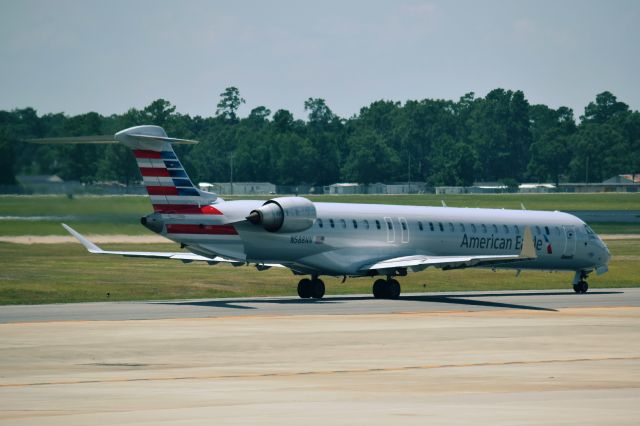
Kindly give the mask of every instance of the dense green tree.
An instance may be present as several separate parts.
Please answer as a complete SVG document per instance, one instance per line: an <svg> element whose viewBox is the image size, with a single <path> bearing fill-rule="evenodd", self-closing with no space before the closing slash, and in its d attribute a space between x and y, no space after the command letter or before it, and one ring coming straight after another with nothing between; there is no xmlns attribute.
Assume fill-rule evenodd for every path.
<svg viewBox="0 0 640 426"><path fill-rule="evenodd" d="M0 185L16 185L14 166L15 168L15 163L14 146L17 141L10 133L8 128L0 127Z"/></svg>
<svg viewBox="0 0 640 426"><path fill-rule="evenodd" d="M567 175L569 162L571 158L570 138L577 131L571 108L561 107L556 111L544 105L535 105L530 108L532 142L529 163L527 167L528 175L535 180L540 182L547 181L553 181L558 186L562 174Z"/></svg>
<svg viewBox="0 0 640 426"><path fill-rule="evenodd" d="M227 87L224 92L220 94L220 100L217 105L216 114L224 119L229 120L233 122L237 121L237 112L240 106L245 103L245 99L240 96L239 88L234 87Z"/></svg>
<svg viewBox="0 0 640 426"><path fill-rule="evenodd" d="M625 114L629 112L628 105L617 100L616 96L609 92L605 91L597 95L595 102L590 102L585 108L585 112L581 119L583 123L597 123L602 124L618 116Z"/></svg>
<svg viewBox="0 0 640 426"><path fill-rule="evenodd" d="M381 136L375 132L371 130L367 132L359 132L353 135L348 142L349 148L349 154L346 159L345 163L342 167L342 175L346 181L366 183L374 183L384 181L389 174L389 169L397 167L400 162L397 154L386 144Z"/></svg>
<svg viewBox="0 0 640 426"><path fill-rule="evenodd" d="M237 87L229 87L221 95L215 117L181 115L170 102L159 98L141 110L135 109L106 117L93 112L69 117L61 113L40 115L32 108L0 111L0 181L11 182L14 173L46 174L57 173L63 178L91 182L99 180L116 180L128 185L140 179L135 159L127 149L119 145L39 145L17 142L26 138L111 134L128 127L144 124L159 124L171 135L201 141L197 146L178 145L174 147L194 181L229 181L233 157L234 180L268 181L291 185L302 183L325 185L340 181L383 182L413 181L436 185L469 185L476 181L561 181L565 179L596 182L616 174L640 172L640 113L633 111L609 92L600 93L587 106L578 125L570 108L553 109L543 105L529 105L522 92L499 89L492 90L484 98L468 92L457 101L427 99L402 102L383 100L373 102L348 119L339 118L322 98L308 98L304 104L307 120L296 119L288 110L277 110L274 114L265 106L257 106L244 118L238 117L238 109L244 102Z"/></svg>

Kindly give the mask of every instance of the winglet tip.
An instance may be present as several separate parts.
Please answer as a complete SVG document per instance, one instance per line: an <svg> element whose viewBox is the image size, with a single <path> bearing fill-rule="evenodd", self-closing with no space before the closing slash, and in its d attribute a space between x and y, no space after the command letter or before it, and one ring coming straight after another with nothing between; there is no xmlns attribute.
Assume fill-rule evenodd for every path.
<svg viewBox="0 0 640 426"><path fill-rule="evenodd" d="M102 252L102 249L87 239L81 234L66 224L62 223L61 225L74 237L90 252L94 253L98 252Z"/></svg>

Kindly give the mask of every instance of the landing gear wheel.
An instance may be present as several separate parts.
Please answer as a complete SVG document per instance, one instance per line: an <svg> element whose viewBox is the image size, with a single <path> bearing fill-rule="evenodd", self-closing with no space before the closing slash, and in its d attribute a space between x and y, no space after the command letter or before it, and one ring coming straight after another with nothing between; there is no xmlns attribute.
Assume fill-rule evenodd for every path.
<svg viewBox="0 0 640 426"><path fill-rule="evenodd" d="M587 292L589 287L587 282L586 281L582 281L579 283L580 287L580 293L584 294L585 293Z"/></svg>
<svg viewBox="0 0 640 426"><path fill-rule="evenodd" d="M325 286L323 281L319 279L314 279L316 280L311 281L310 290L311 288L310 297L317 299L322 299L325 293Z"/></svg>
<svg viewBox="0 0 640 426"><path fill-rule="evenodd" d="M401 289L400 285L398 281L394 279L391 279L387 281L387 297L390 299L398 299L400 295L401 291Z"/></svg>
<svg viewBox="0 0 640 426"><path fill-rule="evenodd" d="M379 299L388 297L387 296L388 290L386 281L382 279L379 279L374 282L372 289L372 291L374 298Z"/></svg>
<svg viewBox="0 0 640 426"><path fill-rule="evenodd" d="M300 280L297 287L297 291L300 298L308 298L312 297L312 283L310 279L305 278Z"/></svg>
<svg viewBox="0 0 640 426"><path fill-rule="evenodd" d="M588 283L585 281L581 281L578 283L573 285L574 290L576 293L583 294L587 292L589 288Z"/></svg>

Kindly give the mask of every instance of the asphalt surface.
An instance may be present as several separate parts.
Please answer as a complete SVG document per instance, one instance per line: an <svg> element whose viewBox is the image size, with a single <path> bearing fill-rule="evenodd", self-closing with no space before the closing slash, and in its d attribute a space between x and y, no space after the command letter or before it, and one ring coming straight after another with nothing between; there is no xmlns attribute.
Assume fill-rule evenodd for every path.
<svg viewBox="0 0 640 426"><path fill-rule="evenodd" d="M470 312L492 310L537 311L551 312L565 308L612 307L640 307L640 288L604 289L595 288L584 294L576 294L571 290L420 293L403 295L399 300L377 300L368 295L328 296L321 300L309 300L292 297L212 299L134 302L82 303L34 305L0 306L0 323L10 323L48 321L104 320L108 321L186 318L208 318L240 316L344 315L446 312L466 311Z"/></svg>

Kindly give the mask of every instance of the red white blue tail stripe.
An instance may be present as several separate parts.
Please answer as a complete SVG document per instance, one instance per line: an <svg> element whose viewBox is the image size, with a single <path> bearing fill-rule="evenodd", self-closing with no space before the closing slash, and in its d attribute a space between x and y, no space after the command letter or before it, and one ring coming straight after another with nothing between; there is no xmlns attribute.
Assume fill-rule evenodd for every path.
<svg viewBox="0 0 640 426"><path fill-rule="evenodd" d="M145 185L155 211L162 213L191 214L223 214L209 204L212 199L203 195L192 183L174 151L169 146L167 150L159 151L135 149L133 151Z"/></svg>

